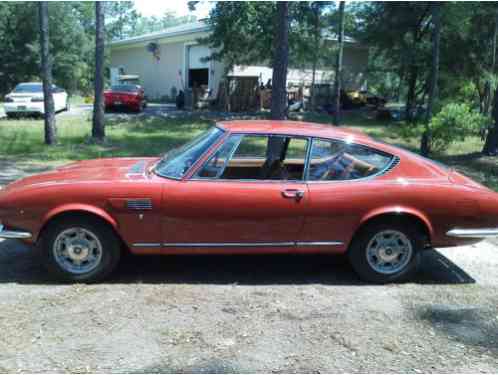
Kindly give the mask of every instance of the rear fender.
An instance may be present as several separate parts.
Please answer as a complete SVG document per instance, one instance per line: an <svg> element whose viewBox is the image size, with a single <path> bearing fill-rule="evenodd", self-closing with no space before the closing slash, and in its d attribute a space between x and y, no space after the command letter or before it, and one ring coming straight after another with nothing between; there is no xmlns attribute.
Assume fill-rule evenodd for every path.
<svg viewBox="0 0 498 375"><path fill-rule="evenodd" d="M401 218L404 215L417 217L422 223L424 223L428 231L430 238L434 238L434 230L432 225L430 221L426 215L422 212L414 208L401 206L391 206L387 207L378 208L369 212L362 218L360 222L359 227L363 226L368 221L380 216L387 215L393 216L400 215Z"/></svg>

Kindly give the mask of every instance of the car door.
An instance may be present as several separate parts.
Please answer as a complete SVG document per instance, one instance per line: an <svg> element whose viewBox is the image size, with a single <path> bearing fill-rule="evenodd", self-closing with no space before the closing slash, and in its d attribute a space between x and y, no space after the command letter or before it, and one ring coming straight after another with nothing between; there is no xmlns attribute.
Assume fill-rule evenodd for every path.
<svg viewBox="0 0 498 375"><path fill-rule="evenodd" d="M176 186L164 189L163 202L163 244L168 247L207 247L232 249L251 248L251 252L267 248L293 249L301 234L304 222L304 215L309 199L306 185L303 181L305 158L308 143L307 139L276 136L233 134L213 153L211 157L188 178L182 181L172 182ZM283 146L290 157L293 149L294 157L282 158Z"/></svg>
<svg viewBox="0 0 498 375"><path fill-rule="evenodd" d="M336 251L341 252L345 250L360 220L364 214L374 209L379 202L386 199L389 193L383 187L382 183L377 179L394 160L393 156L371 148L338 140L324 139L312 139L309 164L306 176L310 198L303 233L304 241L321 243L330 245L330 251Z"/></svg>

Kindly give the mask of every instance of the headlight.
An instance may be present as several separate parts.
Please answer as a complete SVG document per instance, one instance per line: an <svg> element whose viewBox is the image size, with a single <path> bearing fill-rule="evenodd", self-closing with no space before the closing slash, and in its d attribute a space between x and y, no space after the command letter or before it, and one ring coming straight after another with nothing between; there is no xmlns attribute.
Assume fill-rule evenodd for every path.
<svg viewBox="0 0 498 375"><path fill-rule="evenodd" d="M32 98L31 101L32 102L43 102L44 100L44 98L42 97L34 97L36 98Z"/></svg>
<svg viewBox="0 0 498 375"><path fill-rule="evenodd" d="M10 97L5 97L5 100L3 101L8 102L14 102L14 100Z"/></svg>

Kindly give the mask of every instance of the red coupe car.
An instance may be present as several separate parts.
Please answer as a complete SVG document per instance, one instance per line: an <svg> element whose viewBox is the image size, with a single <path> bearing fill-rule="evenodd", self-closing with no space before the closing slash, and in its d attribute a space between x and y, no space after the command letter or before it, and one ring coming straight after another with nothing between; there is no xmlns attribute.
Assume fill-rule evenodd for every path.
<svg viewBox="0 0 498 375"><path fill-rule="evenodd" d="M146 107L146 103L144 91L141 86L133 84L120 84L111 86L111 89L104 92L105 106L105 110L114 109L127 109L136 112L141 112Z"/></svg>
<svg viewBox="0 0 498 375"><path fill-rule="evenodd" d="M34 245L51 272L67 280L89 282L104 279L116 266L123 251L141 254L346 253L358 275L369 282L384 283L406 279L414 273L426 248L472 244L485 237L498 235L498 194L444 166L401 149L377 141L357 131L308 123L261 121L221 122L189 143L158 158L126 158L83 161L19 180L0 190L0 237L21 239Z"/></svg>

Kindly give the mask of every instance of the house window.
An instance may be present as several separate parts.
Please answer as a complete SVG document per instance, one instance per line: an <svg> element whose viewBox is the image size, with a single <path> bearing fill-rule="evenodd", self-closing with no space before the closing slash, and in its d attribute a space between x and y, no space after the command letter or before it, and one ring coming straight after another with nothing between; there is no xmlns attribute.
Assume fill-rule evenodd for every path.
<svg viewBox="0 0 498 375"><path fill-rule="evenodd" d="M189 69L189 88L204 86L208 86L209 78L209 69L207 68L204 68L200 69Z"/></svg>

